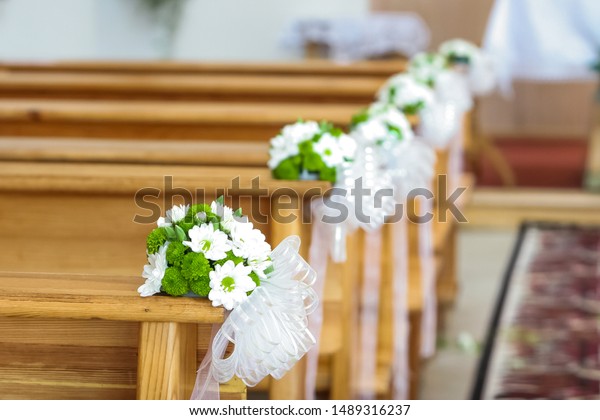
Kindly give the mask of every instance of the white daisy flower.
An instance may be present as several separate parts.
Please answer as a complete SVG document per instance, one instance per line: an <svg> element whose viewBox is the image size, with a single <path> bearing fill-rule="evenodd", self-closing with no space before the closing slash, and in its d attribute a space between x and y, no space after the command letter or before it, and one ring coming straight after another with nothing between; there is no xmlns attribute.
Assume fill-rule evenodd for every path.
<svg viewBox="0 0 600 420"><path fill-rule="evenodd" d="M401 109L408 107L416 106L422 102L426 107L434 102L434 92L427 86L417 81L412 75L406 73L391 77L380 89L377 94L378 102L391 103Z"/></svg>
<svg viewBox="0 0 600 420"><path fill-rule="evenodd" d="M270 158L268 162L268 167L271 169L275 169L282 161L291 156L295 156L299 153L298 144L295 140L287 138L281 135L279 135L271 139L270 144L271 144L270 151Z"/></svg>
<svg viewBox="0 0 600 420"><path fill-rule="evenodd" d="M271 249L268 243L264 242L264 245L260 246L256 251L256 253L250 255L247 259L247 263L251 268L253 272L257 274L260 279L265 279L266 277L265 270L272 266L272 262L269 258L271 251Z"/></svg>
<svg viewBox="0 0 600 420"><path fill-rule="evenodd" d="M321 130L318 123L313 121L308 121L306 122L298 122L294 124L290 124L285 126L282 130L281 135L287 140L292 140L296 145L304 141L312 139L313 137L321 132Z"/></svg>
<svg viewBox="0 0 600 420"><path fill-rule="evenodd" d="M320 155L322 159L326 166L333 168L340 164L344 161L344 155L336 137L329 133L324 133L314 145L313 143L313 150Z"/></svg>
<svg viewBox="0 0 600 420"><path fill-rule="evenodd" d="M249 275L252 271L251 267L245 266L242 262L236 265L230 260L222 265L216 265L214 270L209 273L211 290L208 297L212 302L213 306L222 306L228 310L232 310L243 301L247 299L247 293L255 289L256 285Z"/></svg>
<svg viewBox="0 0 600 420"><path fill-rule="evenodd" d="M225 231L230 232L235 222L235 218L233 210L229 207L221 204L215 201L211 202L211 210L214 214L218 215L221 219L221 225Z"/></svg>
<svg viewBox="0 0 600 420"><path fill-rule="evenodd" d="M246 259L252 256L258 257L262 255L268 256L271 250L269 245L266 241L264 234L258 229L254 229L252 222L236 222L233 226L230 235L231 235L232 249L235 256Z"/></svg>
<svg viewBox="0 0 600 420"><path fill-rule="evenodd" d="M342 134L337 138L339 146L341 150L343 157L348 160L353 160L355 156L356 152L357 146L356 140L350 136L346 134Z"/></svg>
<svg viewBox="0 0 600 420"><path fill-rule="evenodd" d="M203 253L207 259L215 261L226 258L226 252L231 250L231 246L229 242L227 234L219 230L215 230L214 226L210 223L199 226L195 226L187 232L191 241L183 241L182 243L190 248L194 252L199 253Z"/></svg>
<svg viewBox="0 0 600 420"><path fill-rule="evenodd" d="M362 139L368 143L379 143L396 142L397 138L395 134L391 133L390 126L400 131L402 136L402 140L409 140L413 138L414 134L411 126L405 115L394 106L389 104L373 103L367 111L368 119L356 126L353 132L356 136Z"/></svg>
<svg viewBox="0 0 600 420"><path fill-rule="evenodd" d="M352 134L366 142L368 144L375 144L376 142L385 140L388 136L389 132L383 121L380 117L373 117L368 120L357 125L353 131Z"/></svg>
<svg viewBox="0 0 600 420"><path fill-rule="evenodd" d="M144 284L137 289L138 293L143 297L151 296L160 292L163 277L167 268L166 253L169 243L168 241L159 248L157 253L148 255L148 264L144 265L142 276L146 279Z"/></svg>
<svg viewBox="0 0 600 420"><path fill-rule="evenodd" d="M157 223L158 227L167 227L184 219L189 209L190 205L174 205L171 210L166 211L166 217L159 217Z"/></svg>
<svg viewBox="0 0 600 420"><path fill-rule="evenodd" d="M446 68L446 60L441 54L431 53L423 53L425 52L414 55L411 59L408 68L408 72L414 76L419 82L428 84L429 83L435 85L438 75Z"/></svg>

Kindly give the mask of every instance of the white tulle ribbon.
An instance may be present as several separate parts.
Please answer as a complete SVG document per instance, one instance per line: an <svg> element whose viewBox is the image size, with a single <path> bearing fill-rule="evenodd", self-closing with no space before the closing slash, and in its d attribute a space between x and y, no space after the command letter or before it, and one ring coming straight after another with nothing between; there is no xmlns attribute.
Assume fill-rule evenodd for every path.
<svg viewBox="0 0 600 420"><path fill-rule="evenodd" d="M420 125L417 132L421 139L437 149L445 149L449 141L456 132L458 128L459 115L460 111L454 102L435 102L421 111L419 115L420 119Z"/></svg>
<svg viewBox="0 0 600 420"><path fill-rule="evenodd" d="M394 346L392 395L394 399L405 399L409 397L409 336L410 330L408 300L408 265L407 222L405 216L393 226L393 254L394 258L393 281L394 304L393 308L394 320ZM398 202L406 203L408 199L420 189L430 188L435 171L436 153L430 145L418 138L396 149L393 154L394 158L389 168L396 190L396 198ZM425 260L431 251L424 247L419 247L419 258ZM426 272L421 272L421 281L424 286L429 278ZM426 234L420 224L419 229L420 238Z"/></svg>
<svg viewBox="0 0 600 420"><path fill-rule="evenodd" d="M357 389L359 399L374 399L376 395L376 386L379 310L381 275L382 229L366 232L363 254L363 283L361 293L360 332L359 342L360 346Z"/></svg>
<svg viewBox="0 0 600 420"><path fill-rule="evenodd" d="M497 67L492 57L488 56L487 54L481 53L474 58L470 65L468 76L468 86L473 96L482 96L491 93L496 88L498 80Z"/></svg>
<svg viewBox="0 0 600 420"><path fill-rule="evenodd" d="M393 345L393 363L392 398L396 400L404 400L409 398L409 380L410 376L409 365L409 345L410 329L408 299L408 240L407 223L406 218L403 218L394 224L392 228L394 265L393 266L393 332L394 336Z"/></svg>
<svg viewBox="0 0 600 420"><path fill-rule="evenodd" d="M423 298L423 310L421 328L421 356L425 358L431 357L435 352L437 320L437 302L436 275L433 242L432 220L424 223L419 224L419 258L421 270ZM421 196L416 198L419 204L422 215L432 212L433 205L430 199Z"/></svg>
<svg viewBox="0 0 600 420"><path fill-rule="evenodd" d="M227 382L235 375L248 386L253 387L268 375L279 379L301 359L315 343L315 339L309 331L307 317L318 305L318 298L312 287L315 281L316 275L314 271L298 253L300 240L296 235L285 239L271 254L273 270L252 293L247 299L232 311L214 337L210 346L210 351L200 365L192 399L208 399L214 396L219 383ZM234 344L233 352L227 357L223 357L230 343Z"/></svg>
<svg viewBox="0 0 600 420"><path fill-rule="evenodd" d="M347 217L335 223L329 222L329 218L342 217L332 204L342 205L349 210L350 206L346 196L334 195L329 197L315 199L312 203L312 210L313 222L309 255L310 266L316 271L317 279L313 287L319 299L322 300L327 273L328 260L338 263L346 262L346 244L347 234L355 229L352 219ZM320 341L323 319L323 307L319 306L309 317L309 330L316 339L316 344L312 347L307 356L307 361L305 383L305 399L315 399Z"/></svg>

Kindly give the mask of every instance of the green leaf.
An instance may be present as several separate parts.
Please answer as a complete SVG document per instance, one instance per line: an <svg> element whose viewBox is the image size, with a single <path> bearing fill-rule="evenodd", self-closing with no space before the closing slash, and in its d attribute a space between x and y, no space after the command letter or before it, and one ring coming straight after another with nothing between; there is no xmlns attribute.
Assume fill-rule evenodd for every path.
<svg viewBox="0 0 600 420"><path fill-rule="evenodd" d="M215 200L215 201L221 205L223 206L224 204L224 196L222 195Z"/></svg>
<svg viewBox="0 0 600 420"><path fill-rule="evenodd" d="M354 127L362 123L367 121L369 118L368 109L364 109L359 113L352 116L351 124L353 128Z"/></svg>
<svg viewBox="0 0 600 420"><path fill-rule="evenodd" d="M402 140L403 138L403 134L400 128L397 127L389 124L386 124L389 132L394 135L397 139Z"/></svg>
<svg viewBox="0 0 600 420"><path fill-rule="evenodd" d="M211 208L210 205L206 204L193 204L188 211L187 216L193 217L194 216L198 213L202 212L209 213L211 212Z"/></svg>
<svg viewBox="0 0 600 420"><path fill-rule="evenodd" d="M241 217L243 216L242 209L243 208L239 208L232 214L237 217Z"/></svg>
<svg viewBox="0 0 600 420"><path fill-rule="evenodd" d="M167 239L171 241L177 239L177 235L175 229L171 226L166 226L168 227L164 227Z"/></svg>
<svg viewBox="0 0 600 420"><path fill-rule="evenodd" d="M176 236L178 241L182 242L186 240L187 238L186 234L182 228L178 225L175 226L175 230Z"/></svg>
<svg viewBox="0 0 600 420"><path fill-rule="evenodd" d="M393 103L397 92L397 88L394 86L392 86L389 91L389 102L392 103Z"/></svg>
<svg viewBox="0 0 600 420"><path fill-rule="evenodd" d="M404 107L402 110L405 114L412 115L417 114L420 110L424 108L425 104L423 101L419 101L416 103L410 104Z"/></svg>

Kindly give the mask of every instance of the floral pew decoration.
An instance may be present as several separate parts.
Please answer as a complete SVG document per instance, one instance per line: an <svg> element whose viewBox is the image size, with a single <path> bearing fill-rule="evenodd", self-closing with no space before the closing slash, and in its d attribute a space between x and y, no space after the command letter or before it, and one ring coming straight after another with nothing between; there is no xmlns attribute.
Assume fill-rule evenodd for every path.
<svg viewBox="0 0 600 420"><path fill-rule="evenodd" d="M312 287L316 274L298 253L300 239L294 236L286 238L276 249L272 250L265 237L239 210L235 211L224 205L223 196L209 205L201 204L175 206L157 221L157 227L147 237L148 264L143 269L144 284L137 291L144 297L162 293L174 296L194 296L208 298L215 307L223 306L228 312L227 318L215 335L199 368L192 399L219 399L219 383L227 382L235 375L248 386L254 386L269 374L278 380L315 344L315 339L308 329L307 317L318 305L318 299ZM224 359L225 352L230 343L234 344L233 353Z"/></svg>
<svg viewBox="0 0 600 420"><path fill-rule="evenodd" d="M430 188L436 157L435 152L429 144L419 140L413 131L405 115L393 104L374 103L368 108L353 117L351 134L363 148L363 153L367 155L372 147L379 157L378 161L380 176L386 178L394 192L394 202L405 206L412 193L416 188ZM394 262L392 272L393 298L394 350L392 366L393 375L392 392L393 398L400 399L408 398L409 386L409 351L408 340L410 327L407 297L408 293L408 254L406 214L396 215L395 210L386 212L385 217L394 216L391 220L393 257ZM377 352L376 332L378 327L378 311L375 316L363 316L361 329L364 333L360 338L360 348L359 352L362 356L358 378L359 383L373 383L376 374ZM365 275L365 288L362 293L363 307L369 300L378 300L380 279L372 278ZM431 276L423 276L424 288L431 288ZM362 390L362 397L374 397L373 390ZM421 256L426 260L430 257L428 250L422 249ZM429 226L425 226L424 236L428 234ZM375 258L370 255L364 258Z"/></svg>
<svg viewBox="0 0 600 420"><path fill-rule="evenodd" d="M346 134L340 129L327 122L301 121L284 126L279 134L270 140L270 157L268 164L274 178L288 180L307 180L318 179L328 181L335 185L338 180L352 164L356 153L357 145L354 139ZM347 221L335 224L322 223L324 213L329 207L324 203L329 202L329 198L313 200L312 205L313 221L311 245L309 251L309 261L318 276L314 288L319 299L323 297L328 256L336 262L345 262L345 237L349 228ZM323 310L320 306L309 318L309 329L317 341L308 354L305 384L305 395L308 400L315 397L319 342L323 319Z"/></svg>
<svg viewBox="0 0 600 420"><path fill-rule="evenodd" d="M356 147L354 140L338 128L327 122L318 123L314 121L299 121L294 124L286 125L279 134L270 140L270 158L267 165L271 170L274 178L287 180L310 179L317 179L326 181L335 182L337 170L340 165L353 159Z"/></svg>
<svg viewBox="0 0 600 420"><path fill-rule="evenodd" d="M420 118L418 133L424 140L429 142L435 147L445 149L448 143L458 130L463 113L471 109L473 104L473 97L489 93L494 88L496 79L492 60L473 44L459 39L454 39L441 44L438 52L416 54L410 60L407 71L393 76L381 87L376 96L378 102L394 104L401 111L408 115L418 114Z"/></svg>
<svg viewBox="0 0 600 420"><path fill-rule="evenodd" d="M441 44L438 50L439 54L444 58L447 66L455 71L463 74L467 79L469 90L473 96L482 96L490 93L496 87L497 81L497 76L493 59L474 44L462 39L452 39Z"/></svg>

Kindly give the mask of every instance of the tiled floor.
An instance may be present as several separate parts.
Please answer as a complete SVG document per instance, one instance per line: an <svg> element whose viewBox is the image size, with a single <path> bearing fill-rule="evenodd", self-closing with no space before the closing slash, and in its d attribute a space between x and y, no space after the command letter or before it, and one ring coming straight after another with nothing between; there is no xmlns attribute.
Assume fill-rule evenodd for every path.
<svg viewBox="0 0 600 420"><path fill-rule="evenodd" d="M421 399L470 399L472 383L476 371L480 346L483 342L504 271L508 261L516 236L516 230L478 229L463 229L459 235L459 265L460 291L454 308L448 312L446 319L445 334L438 339L438 353L424 368L422 379Z"/></svg>

